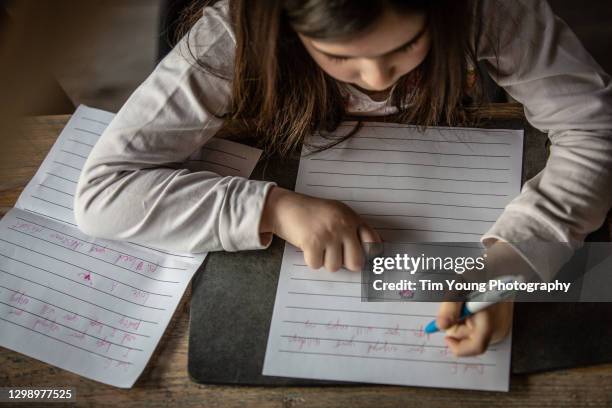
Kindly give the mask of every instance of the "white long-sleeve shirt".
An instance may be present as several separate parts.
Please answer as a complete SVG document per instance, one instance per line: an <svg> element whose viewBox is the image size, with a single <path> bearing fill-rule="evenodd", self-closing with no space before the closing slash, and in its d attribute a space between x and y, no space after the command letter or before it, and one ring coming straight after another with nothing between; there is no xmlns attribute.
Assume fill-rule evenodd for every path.
<svg viewBox="0 0 612 408"><path fill-rule="evenodd" d="M191 58L186 46L190 45L195 55L231 78L236 41L229 19L228 4L225 0L205 9L202 17L129 98L91 151L80 176L75 197L75 216L79 228L89 235L146 244L165 249L195 253L220 250L231 251L266 248L269 242L260 243L259 222L267 193L274 183L235 177L223 177L207 171L192 172L172 166L185 160L213 137L223 122L215 116L226 111L231 95L231 79L225 80L206 72ZM534 127L547 132L552 143L549 159L543 171L527 182L482 240L486 243L496 239L512 243L525 259L547 280L583 241L586 235L601 226L612 203L612 85L609 77L589 55L565 23L555 16L545 1L525 0L475 0L475 7L481 7L483 20L477 58L485 64L494 80L524 106L526 118ZM348 113L373 115L391 113L396 109L384 101L378 103L349 85ZM555 248L534 244L548 241L565 243ZM497 60L493 47L499 47Z"/></svg>

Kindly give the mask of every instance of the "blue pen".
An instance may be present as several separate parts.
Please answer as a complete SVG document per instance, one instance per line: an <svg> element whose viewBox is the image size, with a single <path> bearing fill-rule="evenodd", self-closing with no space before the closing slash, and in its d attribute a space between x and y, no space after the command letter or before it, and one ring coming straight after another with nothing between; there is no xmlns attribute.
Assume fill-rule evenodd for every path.
<svg viewBox="0 0 612 408"><path fill-rule="evenodd" d="M459 321L488 307L512 296L515 290L500 290L490 291L474 296L473 300L464 303L460 314ZM523 278L520 276L505 276L498 278L502 283L515 282L524 282ZM425 327L424 332L428 334L434 333L440 330L437 326L435 320L433 320Z"/></svg>

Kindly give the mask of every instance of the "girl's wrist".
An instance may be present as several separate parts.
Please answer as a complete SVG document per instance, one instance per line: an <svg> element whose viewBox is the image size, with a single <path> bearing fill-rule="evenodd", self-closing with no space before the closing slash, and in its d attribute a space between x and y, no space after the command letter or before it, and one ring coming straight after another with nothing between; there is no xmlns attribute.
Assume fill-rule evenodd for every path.
<svg viewBox="0 0 612 408"><path fill-rule="evenodd" d="M280 202L284 196L286 196L289 191L273 185L268 192L262 212L259 228L259 233L262 234L262 241L267 241L268 236L277 233L278 230L277 225L278 224L277 217L277 210Z"/></svg>

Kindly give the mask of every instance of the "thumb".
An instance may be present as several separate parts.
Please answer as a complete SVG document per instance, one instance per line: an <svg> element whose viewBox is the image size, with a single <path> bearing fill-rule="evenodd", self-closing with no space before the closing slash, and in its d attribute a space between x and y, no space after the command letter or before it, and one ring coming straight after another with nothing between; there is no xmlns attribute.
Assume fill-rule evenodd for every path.
<svg viewBox="0 0 612 408"><path fill-rule="evenodd" d="M441 302L438 312L436 320L436 324L439 329L444 330L454 325L459 319L463 303L459 302Z"/></svg>

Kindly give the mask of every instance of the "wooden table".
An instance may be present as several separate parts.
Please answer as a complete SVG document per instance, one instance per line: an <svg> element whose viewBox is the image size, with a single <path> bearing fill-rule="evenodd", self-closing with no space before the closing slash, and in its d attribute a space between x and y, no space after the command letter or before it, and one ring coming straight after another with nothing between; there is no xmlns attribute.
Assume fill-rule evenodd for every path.
<svg viewBox="0 0 612 408"><path fill-rule="evenodd" d="M76 387L78 405L127 407L132 406L157 406L176 405L182 407L192 406L223 407L245 406L272 407L330 406L375 407L419 406L426 407L450 406L457 407L494 406L539 407L612 406L612 364L565 370L522 376L512 376L510 393L505 393L387 386L269 387L225 386L202 385L191 382L187 370L189 310L190 291L188 290L150 362L143 374L131 390L122 390L86 379L0 347L0 386L23 387L27 386ZM28 118L22 128L12 139L0 141L0 217L12 208L20 193L36 171L69 118L68 115ZM522 116L522 109L519 105L499 104L484 112L494 118L516 118ZM608 223L612 228L612 216L608 215Z"/></svg>

